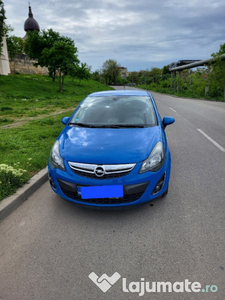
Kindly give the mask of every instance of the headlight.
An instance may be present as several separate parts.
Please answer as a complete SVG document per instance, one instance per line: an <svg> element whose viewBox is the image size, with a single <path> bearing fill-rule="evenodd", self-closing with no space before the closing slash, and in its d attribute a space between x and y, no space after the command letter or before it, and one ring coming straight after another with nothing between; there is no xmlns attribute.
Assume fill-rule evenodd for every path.
<svg viewBox="0 0 225 300"><path fill-rule="evenodd" d="M59 145L59 141L57 140L53 146L50 154L50 163L52 167L53 168L57 168L63 171L65 171L64 163L62 157L60 156Z"/></svg>
<svg viewBox="0 0 225 300"><path fill-rule="evenodd" d="M147 159L143 162L140 170L139 173L143 173L149 171L155 172L159 170L162 166L164 162L164 157L165 157L163 144L160 142L158 142L155 146Z"/></svg>

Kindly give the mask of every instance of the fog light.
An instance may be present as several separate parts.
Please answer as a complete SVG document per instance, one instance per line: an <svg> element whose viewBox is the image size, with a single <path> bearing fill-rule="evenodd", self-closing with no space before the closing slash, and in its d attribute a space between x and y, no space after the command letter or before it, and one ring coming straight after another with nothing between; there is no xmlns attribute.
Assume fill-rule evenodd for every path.
<svg viewBox="0 0 225 300"><path fill-rule="evenodd" d="M54 181L53 181L51 176L49 172L48 174L48 177L51 187L56 190L56 185L55 187Z"/></svg>
<svg viewBox="0 0 225 300"><path fill-rule="evenodd" d="M160 178L155 187L152 193L152 195L159 193L162 189L164 184L165 178L165 172L161 178Z"/></svg>

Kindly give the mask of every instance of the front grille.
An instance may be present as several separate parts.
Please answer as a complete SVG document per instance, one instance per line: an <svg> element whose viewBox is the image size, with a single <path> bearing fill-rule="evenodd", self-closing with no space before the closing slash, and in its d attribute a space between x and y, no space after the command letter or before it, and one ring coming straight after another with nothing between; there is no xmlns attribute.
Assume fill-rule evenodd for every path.
<svg viewBox="0 0 225 300"><path fill-rule="evenodd" d="M149 183L150 182L139 183L141 184L128 185L124 186L124 195L123 197L113 198L84 199L81 198L77 191L77 184L69 182L68 182L58 179L58 182L63 193L69 198L83 203L98 204L114 204L131 203L137 201L144 193Z"/></svg>
<svg viewBox="0 0 225 300"><path fill-rule="evenodd" d="M144 192L141 192L128 195L124 195L124 197L118 198L102 198L94 199L82 199L80 195L76 192L69 191L64 189L62 189L63 193L68 197L75 200L85 203L102 204L114 204L129 203L133 202L137 200L142 196Z"/></svg>
<svg viewBox="0 0 225 300"><path fill-rule="evenodd" d="M87 164L72 162L68 162L69 165L72 171L78 175L84 177L94 179L101 179L99 180L106 179L110 179L117 178L128 175L133 169L135 166L135 164L121 164L107 165Z"/></svg>
<svg viewBox="0 0 225 300"><path fill-rule="evenodd" d="M87 173L81 171L75 170L77 171L73 170L74 173L83 177L94 179L110 179L117 178L128 175L130 172L131 171L121 173L113 174L106 174L101 177L97 177L95 174Z"/></svg>

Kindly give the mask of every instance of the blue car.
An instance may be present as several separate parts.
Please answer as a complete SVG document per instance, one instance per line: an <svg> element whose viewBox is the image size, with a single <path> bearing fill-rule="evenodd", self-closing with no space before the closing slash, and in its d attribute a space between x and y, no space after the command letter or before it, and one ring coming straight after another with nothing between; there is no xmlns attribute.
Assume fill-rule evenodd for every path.
<svg viewBox="0 0 225 300"><path fill-rule="evenodd" d="M154 100L150 92L137 90L114 90L93 93L86 97L75 110L72 116L63 118L62 122L65 126L52 148L48 165L48 172L50 184L53 191L66 200L79 204L91 207L117 208L130 207L144 203L166 195L168 191L171 165L171 157L164 128L175 121L172 117L165 117L161 119Z"/></svg>

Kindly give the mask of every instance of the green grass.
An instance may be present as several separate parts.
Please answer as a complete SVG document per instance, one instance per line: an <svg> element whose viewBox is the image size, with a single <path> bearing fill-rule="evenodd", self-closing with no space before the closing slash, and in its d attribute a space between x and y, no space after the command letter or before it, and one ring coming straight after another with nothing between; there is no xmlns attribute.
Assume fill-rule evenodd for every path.
<svg viewBox="0 0 225 300"><path fill-rule="evenodd" d="M107 90L111 88L94 81L83 81L80 86L76 81L73 82L69 77L65 82L65 91L61 94L57 92L58 88L57 82L53 83L50 78L42 76L32 75L14 75L10 76L0 76L0 165L5 164L16 170L21 169L26 171L19 180L12 171L7 173L0 168L0 200L7 196L14 193L16 189L27 181L36 173L47 165L49 155L52 145L64 126L60 120L65 116L70 116L75 108L85 96L94 91ZM15 127L5 127L4 125L14 124ZM25 124L16 123L23 120ZM50 115L53 113L58 113L55 115ZM66 110L66 112L61 111Z"/></svg>
<svg viewBox="0 0 225 300"><path fill-rule="evenodd" d="M4 117L9 119L16 118L22 118L41 115L45 112L47 114L53 111L63 109L70 107L76 107L81 100L91 92L108 89L110 88L95 81L82 81L80 86L77 80L74 81L70 78L65 77L64 93L58 93L58 81L52 82L52 79L46 76L34 75L11 75L9 76L0 76L0 118Z"/></svg>
<svg viewBox="0 0 225 300"><path fill-rule="evenodd" d="M63 128L64 126L61 122L62 117L64 117L65 113L56 116L48 117L38 120L31 121L27 123L22 126L17 127L8 129L0 129L0 133L1 137L0 144L1 162L14 167L18 165L21 168L27 170L30 175L33 175L39 170L46 166L50 150L55 140ZM72 109L71 112L66 114L69 116L72 114Z"/></svg>
<svg viewBox="0 0 225 300"><path fill-rule="evenodd" d="M191 89L184 89L179 92L176 91L176 90L169 87L164 87L159 84L153 83L149 85L144 85L144 84L137 86L139 88L161 93L170 95L174 95L179 97L190 98L199 99L203 99L207 100L224 102L225 101L224 96L221 92L221 95L219 96L214 96L214 97L209 95L205 96L204 87L205 86L200 86L199 88L195 90Z"/></svg>

